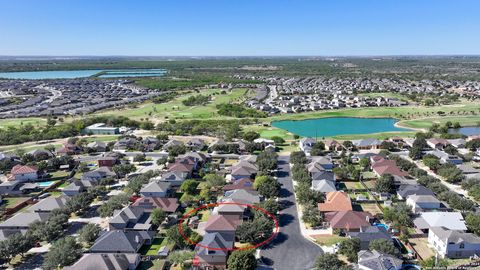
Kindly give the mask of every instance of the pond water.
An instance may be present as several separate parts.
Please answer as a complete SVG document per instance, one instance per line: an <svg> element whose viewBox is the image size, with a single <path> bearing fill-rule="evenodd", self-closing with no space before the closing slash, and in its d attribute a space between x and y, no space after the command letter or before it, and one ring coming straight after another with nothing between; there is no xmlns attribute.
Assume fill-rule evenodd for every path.
<svg viewBox="0 0 480 270"><path fill-rule="evenodd" d="M11 79L29 79L33 80L50 79L68 79L88 77L92 76L102 71L103 70L66 70L64 71L42 71L20 72L6 72L0 73L0 78Z"/></svg>
<svg viewBox="0 0 480 270"><path fill-rule="evenodd" d="M0 78L9 79L28 79L32 80L51 79L69 79L90 77L99 74L98 78L110 78L133 77L144 77L161 76L165 75L167 71L164 69L122 69L120 70L75 70L53 71L41 71L19 72L6 72L0 73Z"/></svg>
<svg viewBox="0 0 480 270"><path fill-rule="evenodd" d="M408 129L396 127L395 124L398 120L391 118L365 118L343 117L334 117L330 118L323 118L293 121L289 120L272 122L272 126L289 131L294 134L306 137L325 137L341 135L368 134L372 133L389 132L412 131Z"/></svg>
<svg viewBox="0 0 480 270"><path fill-rule="evenodd" d="M448 133L449 132L451 134L461 134L467 136L476 135L480 135L480 127L476 126L478 127L464 127L457 129L449 129Z"/></svg>

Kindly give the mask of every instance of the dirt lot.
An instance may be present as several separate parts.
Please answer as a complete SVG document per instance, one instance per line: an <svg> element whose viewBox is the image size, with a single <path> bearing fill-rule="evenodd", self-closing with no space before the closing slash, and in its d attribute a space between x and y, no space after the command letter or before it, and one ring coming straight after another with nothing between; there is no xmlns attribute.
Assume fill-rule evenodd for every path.
<svg viewBox="0 0 480 270"><path fill-rule="evenodd" d="M418 254L424 259L428 258L435 255L434 251L428 246L428 240L425 236L424 238L413 238L409 239L410 242L415 249Z"/></svg>

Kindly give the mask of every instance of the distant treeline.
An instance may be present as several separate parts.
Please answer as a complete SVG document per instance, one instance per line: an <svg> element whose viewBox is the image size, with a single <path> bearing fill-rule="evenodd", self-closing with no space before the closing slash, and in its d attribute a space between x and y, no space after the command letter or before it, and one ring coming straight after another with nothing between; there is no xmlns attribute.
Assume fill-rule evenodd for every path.
<svg viewBox="0 0 480 270"><path fill-rule="evenodd" d="M112 126L122 126L147 128L152 126L152 124L148 122L140 122L121 116L116 117L114 116L98 116L94 117L91 117L79 120L75 120L69 123L64 123L56 125L49 125L42 127L36 127L30 124L22 125L18 127L9 126L8 128L0 129L0 145L5 145L20 144L25 142L56 139L61 138L66 138L80 135L82 130L86 127L95 123L105 123Z"/></svg>
<svg viewBox="0 0 480 270"><path fill-rule="evenodd" d="M207 104L210 100L210 97L205 95L194 95L196 96L191 96L186 99L182 101L182 104L186 106L194 106L203 105Z"/></svg>
<svg viewBox="0 0 480 270"><path fill-rule="evenodd" d="M452 56L438 57L404 56L402 57L333 57L329 58L321 57L289 57L255 58L251 57L235 58L180 59L173 61L147 57L141 58L116 57L91 59L63 60L8 60L0 61L0 72L15 71L58 70L89 69L157 68L163 68L168 70L168 75L171 79L160 80L156 89L168 89L189 87L188 80L192 80L191 85L218 83L222 82L229 83L228 78L233 74L290 76L305 75L320 75L340 77L385 77L398 78L399 74L402 78L423 79L442 79L477 80L480 73L480 56ZM197 83L195 76L210 77L210 79ZM148 81L156 81L149 79L144 79Z"/></svg>
<svg viewBox="0 0 480 270"><path fill-rule="evenodd" d="M247 80L237 79L225 76L216 76L201 74L199 75L191 75L187 77L175 78L168 77L148 78L139 79L135 82L139 85L151 89L162 90L187 89L203 87L214 84L253 84L262 83L262 81L256 80Z"/></svg>

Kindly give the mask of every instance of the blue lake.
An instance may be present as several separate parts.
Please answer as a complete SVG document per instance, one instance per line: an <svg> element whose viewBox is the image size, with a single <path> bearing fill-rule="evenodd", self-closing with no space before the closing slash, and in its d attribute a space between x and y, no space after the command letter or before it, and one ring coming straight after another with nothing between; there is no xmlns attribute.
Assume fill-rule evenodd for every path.
<svg viewBox="0 0 480 270"><path fill-rule="evenodd" d="M0 73L0 78L9 79L28 79L32 80L51 79L69 79L90 77L98 74L101 72L103 73L98 76L100 78L110 78L133 77L144 77L161 76L165 75L167 71L164 69L123 69L119 70L75 70L53 71L41 71L19 72L6 72Z"/></svg>
<svg viewBox="0 0 480 270"><path fill-rule="evenodd" d="M388 132L411 131L411 130L403 128L399 128L394 125L398 120L391 118L364 118L342 117L334 117L332 118L323 118L293 121L289 120L272 122L272 126L289 131L294 134L306 137L327 137L341 135L368 134L373 133Z"/></svg>
<svg viewBox="0 0 480 270"><path fill-rule="evenodd" d="M476 135L480 135L480 127L461 127L463 128L455 129L449 129L449 131L448 132L452 134L461 134L467 136Z"/></svg>

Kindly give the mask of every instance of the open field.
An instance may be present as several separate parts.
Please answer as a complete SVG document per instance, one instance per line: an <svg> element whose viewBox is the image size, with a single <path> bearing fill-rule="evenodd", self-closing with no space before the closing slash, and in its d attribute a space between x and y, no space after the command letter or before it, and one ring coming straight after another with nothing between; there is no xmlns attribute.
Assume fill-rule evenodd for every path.
<svg viewBox="0 0 480 270"><path fill-rule="evenodd" d="M229 118L229 117L217 115L216 104L227 103L235 103L243 101L247 96L248 89L234 89L230 91L219 89L209 89L207 90L203 90L199 93L192 93L180 96L171 101L165 103L157 104L149 102L141 105L135 108L129 108L118 110L108 110L96 113L100 115L109 115L111 114L120 115L134 119L154 119L158 120L171 119L198 119ZM212 101L203 106L186 106L182 104L182 101L192 96L200 95L212 95ZM222 91L226 91L228 94L221 94Z"/></svg>
<svg viewBox="0 0 480 270"><path fill-rule="evenodd" d="M411 120L406 120L398 122L398 125L402 127L428 129L433 123L444 124L449 121L453 123L458 122L463 126L476 126L480 124L480 115L472 115L470 116L449 116L439 117L423 118Z"/></svg>
<svg viewBox="0 0 480 270"><path fill-rule="evenodd" d="M35 126L45 125L46 123L46 119L40 118L17 118L13 119L0 119L0 128L6 128L10 126L19 127L17 126L31 124Z"/></svg>

